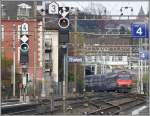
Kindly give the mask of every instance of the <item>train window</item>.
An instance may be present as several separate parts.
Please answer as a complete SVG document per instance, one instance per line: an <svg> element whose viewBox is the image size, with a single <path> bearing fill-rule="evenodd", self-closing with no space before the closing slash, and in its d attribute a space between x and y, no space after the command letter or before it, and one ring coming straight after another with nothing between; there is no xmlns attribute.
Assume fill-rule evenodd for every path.
<svg viewBox="0 0 150 116"><path fill-rule="evenodd" d="M130 76L128 75L119 75L119 79L125 80L129 80L130 78Z"/></svg>

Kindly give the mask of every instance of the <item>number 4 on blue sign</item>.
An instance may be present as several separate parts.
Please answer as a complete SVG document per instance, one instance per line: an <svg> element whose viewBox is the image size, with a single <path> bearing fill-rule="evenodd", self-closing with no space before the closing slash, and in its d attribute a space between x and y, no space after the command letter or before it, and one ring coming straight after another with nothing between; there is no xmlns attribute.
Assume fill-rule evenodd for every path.
<svg viewBox="0 0 150 116"><path fill-rule="evenodd" d="M131 30L132 38L145 38L146 36L146 24L131 24Z"/></svg>
<svg viewBox="0 0 150 116"><path fill-rule="evenodd" d="M137 34L142 35L143 31L142 33L142 29L143 28L139 27L136 32Z"/></svg>

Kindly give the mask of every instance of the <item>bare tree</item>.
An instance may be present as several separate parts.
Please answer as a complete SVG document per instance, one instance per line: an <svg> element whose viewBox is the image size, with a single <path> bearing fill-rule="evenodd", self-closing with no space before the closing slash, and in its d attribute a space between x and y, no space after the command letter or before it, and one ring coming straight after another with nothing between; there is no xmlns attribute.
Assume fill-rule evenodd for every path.
<svg viewBox="0 0 150 116"><path fill-rule="evenodd" d="M106 7L99 3L100 4L91 4L93 5L91 9L91 6L89 5L85 7L82 7L83 10L81 11L84 12L87 14L96 15L105 15L109 14L109 11L107 11Z"/></svg>

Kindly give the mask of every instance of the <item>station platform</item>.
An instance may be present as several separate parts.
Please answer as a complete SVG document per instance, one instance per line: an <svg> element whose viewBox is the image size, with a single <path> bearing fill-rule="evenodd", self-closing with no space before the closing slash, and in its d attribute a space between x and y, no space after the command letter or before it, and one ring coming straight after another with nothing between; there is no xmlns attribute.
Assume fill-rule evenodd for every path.
<svg viewBox="0 0 150 116"><path fill-rule="evenodd" d="M149 99L148 97L146 103L140 106L139 106L132 111L132 115L136 115L134 116L138 115L142 115L140 116L147 115L149 116Z"/></svg>
<svg viewBox="0 0 150 116"><path fill-rule="evenodd" d="M120 115L129 115L138 116L136 115L143 116L149 116L149 101L147 98L147 102L139 106L136 106L130 109L128 109L122 112L120 112Z"/></svg>
<svg viewBox="0 0 150 116"><path fill-rule="evenodd" d="M22 102L23 103L17 102L13 103L7 102L6 103L2 103L1 108L9 107L14 106L19 106L27 104L31 104L32 103L28 103Z"/></svg>
<svg viewBox="0 0 150 116"><path fill-rule="evenodd" d="M144 108L141 112L140 110L139 115L143 115L141 116L145 115L149 115L149 107Z"/></svg>

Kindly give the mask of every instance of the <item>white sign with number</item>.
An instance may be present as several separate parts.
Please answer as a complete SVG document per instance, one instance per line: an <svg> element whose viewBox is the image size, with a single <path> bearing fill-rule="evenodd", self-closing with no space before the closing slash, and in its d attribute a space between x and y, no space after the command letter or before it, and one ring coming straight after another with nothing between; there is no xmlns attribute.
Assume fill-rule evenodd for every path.
<svg viewBox="0 0 150 116"><path fill-rule="evenodd" d="M51 14L58 14L58 4L55 2L53 2L49 4L48 13Z"/></svg>
<svg viewBox="0 0 150 116"><path fill-rule="evenodd" d="M27 35L28 33L28 24L27 23L23 23L21 26L21 31L23 35Z"/></svg>

